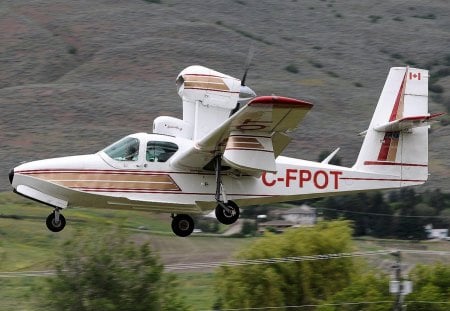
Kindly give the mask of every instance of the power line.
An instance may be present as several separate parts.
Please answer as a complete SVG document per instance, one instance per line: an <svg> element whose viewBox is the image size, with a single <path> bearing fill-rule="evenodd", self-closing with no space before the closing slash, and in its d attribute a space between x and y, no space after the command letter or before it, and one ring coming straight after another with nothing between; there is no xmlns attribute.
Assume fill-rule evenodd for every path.
<svg viewBox="0 0 450 311"><path fill-rule="evenodd" d="M195 269L225 267L252 265L274 264L299 262L306 261L329 260L335 259L361 257L392 254L394 250L387 250L383 250L362 252L338 253L312 255L285 257L266 258L252 259L248 259L225 261L218 261L174 264L170 265L165 265L165 269L169 271L174 271ZM0 278L25 277L51 276L56 274L56 270L44 270L40 271L24 271L0 272ZM405 249L403 250L395 250L404 253L439 256L450 256L450 251L438 251L412 250Z"/></svg>
<svg viewBox="0 0 450 311"><path fill-rule="evenodd" d="M170 271L179 270L193 269L208 268L213 268L222 266L229 267L233 266L254 265L285 263L297 262L306 261L325 260L332 259L345 258L369 256L378 255L383 255L392 253L392 250L382 250L378 251L359 252L347 253L339 253L327 254L309 255L301 256L283 257L269 258L236 260L228 261L210 262L166 265L165 268Z"/></svg>
<svg viewBox="0 0 450 311"><path fill-rule="evenodd" d="M383 300L381 301L373 301L369 302L365 301L361 302L352 302L330 303L318 304L296 305L279 306L267 307L257 307L239 308L235 308L219 309L222 311L237 311L268 310L286 309L303 308L313 308L321 306L333 306L356 305L360 305L383 304L391 304L394 302L390 300ZM407 303L413 303L436 304L450 304L450 302L446 301L441 302L427 301L412 301L408 300ZM200 310L203 311L216 311L214 310Z"/></svg>
<svg viewBox="0 0 450 311"><path fill-rule="evenodd" d="M252 265L272 264L297 262L306 261L324 260L344 258L360 257L382 255L392 254L394 250L381 250L377 251L358 252L346 253L323 254L302 256L288 257L269 258L236 260L228 261L210 262L196 263L165 265L166 270L170 271L194 269L209 268L214 268L222 266L227 267L235 266ZM432 251L410 250L400 250L404 253L416 254L450 256L450 252L446 251Z"/></svg>
<svg viewBox="0 0 450 311"><path fill-rule="evenodd" d="M435 216L415 215L405 215L391 214L383 213L363 212L347 210L343 210L339 209L331 208L318 207L317 209L327 210L339 212L357 214L364 215L381 216L386 217L407 218L427 218L446 219L450 219L450 217L448 216Z"/></svg>

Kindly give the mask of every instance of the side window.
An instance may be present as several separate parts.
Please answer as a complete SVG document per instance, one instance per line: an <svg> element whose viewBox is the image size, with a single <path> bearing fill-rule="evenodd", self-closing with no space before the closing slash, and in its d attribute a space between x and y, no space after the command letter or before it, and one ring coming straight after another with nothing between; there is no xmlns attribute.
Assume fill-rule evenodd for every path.
<svg viewBox="0 0 450 311"><path fill-rule="evenodd" d="M158 141L149 141L147 144L146 158L148 162L165 162L178 150L178 146L175 144L170 142Z"/></svg>
<svg viewBox="0 0 450 311"><path fill-rule="evenodd" d="M137 161L139 153L139 140L135 138L128 137L121 140L107 148L104 151L108 156L115 160L120 161Z"/></svg>

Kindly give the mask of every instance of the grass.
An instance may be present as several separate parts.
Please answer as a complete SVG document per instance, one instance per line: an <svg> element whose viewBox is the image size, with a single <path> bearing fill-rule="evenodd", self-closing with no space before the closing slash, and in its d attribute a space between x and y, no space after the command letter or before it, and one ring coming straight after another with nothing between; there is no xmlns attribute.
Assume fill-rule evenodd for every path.
<svg viewBox="0 0 450 311"><path fill-rule="evenodd" d="M50 233L45 226L45 219L51 210L49 207L26 200L12 193L0 193L0 272L36 271L53 269L53 263L57 258L55 252L59 245L78 233L87 230L106 230L117 226L130 230L130 238L140 243L149 242L165 264L229 260L236 250L250 243L253 239L234 239L217 236L199 236L193 235L189 238L179 238L174 236L170 228L170 217L165 214L158 215L150 213L130 211L85 209L70 209L64 212L67 222L66 228L61 233ZM39 310L36 305L37 299L33 293L45 284L46 277L15 277L15 278L0 278L0 310ZM209 310L214 302L214 271L210 269L198 271L176 273L181 293L194 310ZM150 230L136 230L141 226L145 226Z"/></svg>
<svg viewBox="0 0 450 311"><path fill-rule="evenodd" d="M36 293L41 288L45 285L45 278L30 277L26 278L20 277L22 278L2 278L0 284L0 309L4 311L11 311L15 310L28 311L33 311L44 310L40 308Z"/></svg>
<svg viewBox="0 0 450 311"><path fill-rule="evenodd" d="M210 310L215 302L216 299L215 294L215 277L214 273L198 273L181 273L176 276L179 282L181 291L181 295L185 297L187 304L191 306L193 310Z"/></svg>
<svg viewBox="0 0 450 311"><path fill-rule="evenodd" d="M61 243L86 230L94 232L118 226L129 230L130 238L140 243L149 242L164 264L192 263L230 260L236 252L252 243L256 238L237 239L218 236L192 236L188 238L177 238L170 232L170 220L168 216L141 212L86 209L73 209L65 211L64 215L68 221L67 227L61 233L52 233L47 230L44 221L51 209L45 206L29 201L10 193L0 193L0 232L0 272L44 270L53 269L53 263L56 259L55 251ZM181 294L193 310L210 310L215 302L215 280L214 269L194 269L173 272L177 277ZM0 278L0 310L39 310L37 293L45 284L47 277L14 277L16 278ZM450 242L439 242L435 243L425 242L420 243L397 240L381 240L369 238L361 238L355 241L355 250L366 251L401 248L408 249L450 251ZM425 255L405 254L404 261L409 264L428 263L437 259ZM379 267L387 260L391 260L390 256L372 257L367 259L372 267ZM140 226L146 226L151 230L135 230ZM442 256L438 260L449 262L450 258Z"/></svg>

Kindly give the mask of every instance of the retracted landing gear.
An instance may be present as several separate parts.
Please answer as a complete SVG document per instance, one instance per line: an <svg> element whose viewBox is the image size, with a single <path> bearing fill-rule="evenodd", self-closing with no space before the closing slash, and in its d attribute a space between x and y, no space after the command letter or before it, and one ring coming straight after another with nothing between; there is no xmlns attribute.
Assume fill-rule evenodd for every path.
<svg viewBox="0 0 450 311"><path fill-rule="evenodd" d="M177 235L181 237L185 237L190 235L193 232L194 228L194 222L192 218L188 215L184 214L179 214L177 215L172 215L172 221L171 225L173 232Z"/></svg>
<svg viewBox="0 0 450 311"><path fill-rule="evenodd" d="M64 217L60 212L60 208L56 208L47 218L46 220L46 224L48 229L53 232L59 232L64 229L65 225L66 225L66 221Z"/></svg>
<svg viewBox="0 0 450 311"><path fill-rule="evenodd" d="M216 174L216 189L215 198L218 204L215 209L215 213L217 220L223 224L229 225L235 223L239 217L240 211L238 205L232 201L227 201L226 193L222 182L221 173L221 156L220 154L216 156L215 170ZM220 198L223 197L223 200Z"/></svg>

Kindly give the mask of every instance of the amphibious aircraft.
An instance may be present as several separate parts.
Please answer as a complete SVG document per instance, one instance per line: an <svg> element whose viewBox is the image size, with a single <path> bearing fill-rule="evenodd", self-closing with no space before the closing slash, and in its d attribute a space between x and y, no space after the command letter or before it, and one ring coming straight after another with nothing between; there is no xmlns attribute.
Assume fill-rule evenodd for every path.
<svg viewBox="0 0 450 311"><path fill-rule="evenodd" d="M428 177L428 126L439 114L429 115L428 110L428 70L404 67L391 68L367 131L362 132L364 139L355 164L351 168L329 164L336 151L320 163L281 156L282 152L291 140L288 134L297 127L313 105L305 101L279 96L258 96L240 80L202 66L191 66L181 71L176 80L177 89L183 105L183 119L163 116L154 119L152 134L140 133L129 135L95 154L48 159L21 164L10 171L9 179L16 193L53 207L53 211L48 217L46 223L49 230L56 232L61 231L66 223L61 211L72 206L140 210L172 214L172 229L177 236L189 236L195 227L191 215L214 211L218 221L224 224L232 224L239 218L240 207L364 191L418 185L424 183Z"/></svg>

